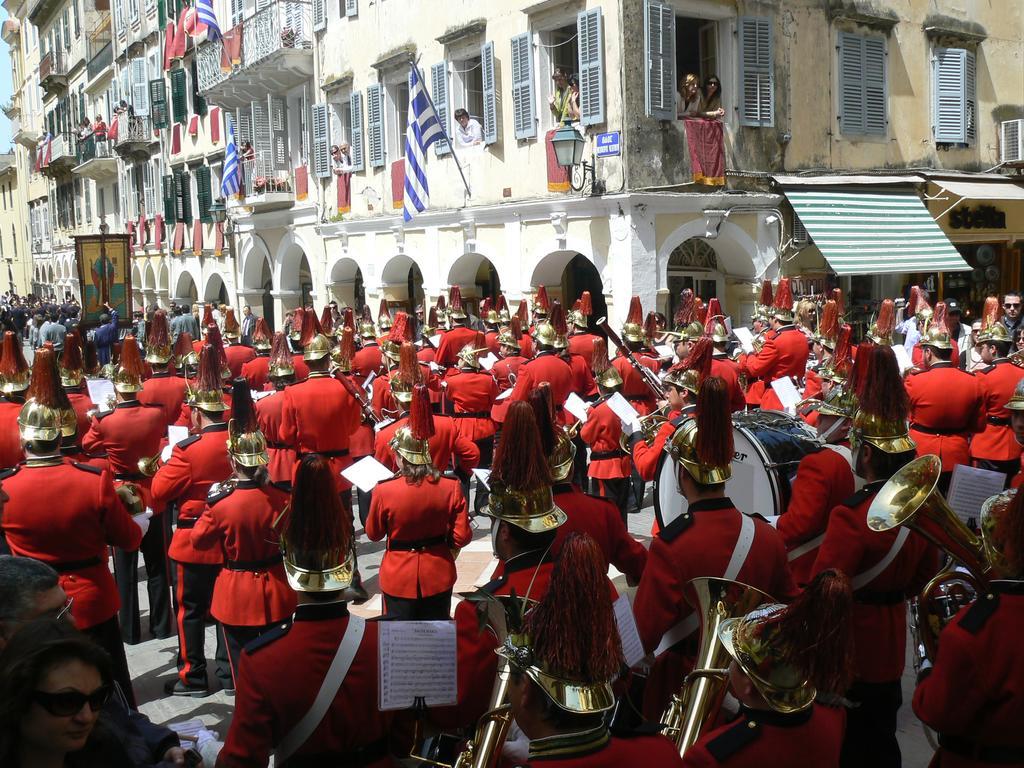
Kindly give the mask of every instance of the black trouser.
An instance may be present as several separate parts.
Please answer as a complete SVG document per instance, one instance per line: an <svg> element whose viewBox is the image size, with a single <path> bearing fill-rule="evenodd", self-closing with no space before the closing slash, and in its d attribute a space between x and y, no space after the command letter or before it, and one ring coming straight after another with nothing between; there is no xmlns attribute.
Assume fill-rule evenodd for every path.
<svg viewBox="0 0 1024 768"><path fill-rule="evenodd" d="M83 630L84 634L105 650L111 658L113 670L113 678L121 688L124 693L130 708L135 710L136 706L132 683L117 617L113 616L106 621Z"/></svg>
<svg viewBox="0 0 1024 768"><path fill-rule="evenodd" d="M357 499L359 520L364 528L368 517L372 500L372 491L364 491L356 487L356 495Z"/></svg>
<svg viewBox="0 0 1024 768"><path fill-rule="evenodd" d="M388 619L403 620L446 620L450 618L450 612L452 589L430 596L415 598L404 598L383 594L384 612Z"/></svg>
<svg viewBox="0 0 1024 768"><path fill-rule="evenodd" d="M221 624L220 629L223 636L229 662L232 679L236 682L242 651L247 644L261 635L269 629L279 625L275 624L256 626L242 626ZM232 688L237 687L232 684Z"/></svg>
<svg viewBox="0 0 1024 768"><path fill-rule="evenodd" d="M129 552L115 547L113 557L114 573L121 604L119 615L122 639L125 643L134 644L141 642L141 626L138 593L138 561L140 551L146 568L149 603L149 628L152 635L158 638L167 638L174 635L174 623L171 610L167 552L170 530L170 518L164 513L153 518L138 550Z"/></svg>
<svg viewBox="0 0 1024 768"><path fill-rule="evenodd" d="M572 480L578 487L585 490L588 486L588 473L587 446L578 433L572 440L575 450Z"/></svg>
<svg viewBox="0 0 1024 768"><path fill-rule="evenodd" d="M495 444L495 435L474 442L480 453L480 460L478 466L483 469L490 469L492 464L493 455ZM486 504L489 496L489 492L487 488L478 478L476 481L476 494L474 500L474 511L478 513L481 508ZM467 503L469 502L468 487L468 482L464 487Z"/></svg>
<svg viewBox="0 0 1024 768"><path fill-rule="evenodd" d="M846 728L840 759L840 768L901 768L901 754L896 736L898 711L902 703L901 680L884 683L855 682L845 696L855 705L848 709Z"/></svg>
<svg viewBox="0 0 1024 768"><path fill-rule="evenodd" d="M179 650L177 662L180 678L188 685L207 686L205 643L205 626L211 603L214 585L221 566L184 563L175 563L177 573L176 610ZM217 643L215 672L223 687L231 687L231 674L227 651L221 632L216 632Z"/></svg>
<svg viewBox="0 0 1024 768"><path fill-rule="evenodd" d="M597 493L603 497L612 501L619 510L624 521L626 520L632 486L631 478L616 478L612 479L599 479L594 481L597 483Z"/></svg>
<svg viewBox="0 0 1024 768"><path fill-rule="evenodd" d="M1020 460L1001 460L973 459L974 467L1003 473L1007 476L1004 485L1004 489L1008 488L1011 480L1021 469Z"/></svg>

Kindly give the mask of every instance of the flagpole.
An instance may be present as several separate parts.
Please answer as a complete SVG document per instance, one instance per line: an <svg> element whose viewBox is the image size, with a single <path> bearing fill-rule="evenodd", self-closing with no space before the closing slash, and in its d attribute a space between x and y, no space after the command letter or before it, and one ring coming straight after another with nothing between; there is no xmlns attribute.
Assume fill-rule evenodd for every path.
<svg viewBox="0 0 1024 768"><path fill-rule="evenodd" d="M459 160L458 155L444 125L442 125L442 121L438 118L437 122L448 145L466 190L467 198L472 196L470 188L465 176ZM414 56L410 54L409 58L411 66L415 69L422 86L422 91L427 98L430 106L436 117L437 111L429 91L425 86L425 81Z"/></svg>

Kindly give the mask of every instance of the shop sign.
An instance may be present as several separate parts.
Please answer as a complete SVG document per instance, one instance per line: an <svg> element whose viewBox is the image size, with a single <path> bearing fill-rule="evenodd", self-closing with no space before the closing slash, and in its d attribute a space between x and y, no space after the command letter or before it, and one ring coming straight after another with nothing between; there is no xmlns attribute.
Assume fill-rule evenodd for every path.
<svg viewBox="0 0 1024 768"><path fill-rule="evenodd" d="M950 226L954 229L1006 229L1006 213L993 206L983 205L973 208L965 206L956 209L950 215Z"/></svg>

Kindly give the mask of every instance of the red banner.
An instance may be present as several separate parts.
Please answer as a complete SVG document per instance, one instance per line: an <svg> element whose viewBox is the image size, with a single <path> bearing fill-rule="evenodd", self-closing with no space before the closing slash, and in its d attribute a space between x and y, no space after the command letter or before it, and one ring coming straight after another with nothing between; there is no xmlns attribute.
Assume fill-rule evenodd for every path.
<svg viewBox="0 0 1024 768"><path fill-rule="evenodd" d="M351 211L351 173L343 173L336 176L337 180L337 208L340 215Z"/></svg>
<svg viewBox="0 0 1024 768"><path fill-rule="evenodd" d="M725 185L725 168L723 123L718 119L695 118L684 118L684 124L691 165L693 181L699 184L718 186Z"/></svg>
<svg viewBox="0 0 1024 768"><path fill-rule="evenodd" d="M294 171L295 181L295 186L296 200L302 201L308 198L308 170L305 165L301 165Z"/></svg>
<svg viewBox="0 0 1024 768"><path fill-rule="evenodd" d="M552 192L566 192L570 190L570 175L571 169L559 166L552 139L557 129L553 129L547 132L545 139L546 158L548 190Z"/></svg>
<svg viewBox="0 0 1024 768"><path fill-rule="evenodd" d="M405 168L405 161L404 158L391 164L391 182L393 207L397 209L403 208L404 202Z"/></svg>
<svg viewBox="0 0 1024 768"><path fill-rule="evenodd" d="M198 256L202 255L203 247L203 224L198 218L194 220L193 224L192 247L194 255Z"/></svg>

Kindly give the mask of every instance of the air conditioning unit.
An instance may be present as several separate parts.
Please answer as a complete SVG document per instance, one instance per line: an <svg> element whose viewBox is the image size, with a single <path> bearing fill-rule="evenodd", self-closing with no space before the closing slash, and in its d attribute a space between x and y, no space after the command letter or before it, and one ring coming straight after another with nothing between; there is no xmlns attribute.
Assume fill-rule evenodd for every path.
<svg viewBox="0 0 1024 768"><path fill-rule="evenodd" d="M807 246L811 241L809 234L800 220L799 216L794 212L792 222L792 242L794 246L801 247Z"/></svg>
<svg viewBox="0 0 1024 768"><path fill-rule="evenodd" d="M1000 125L1000 162L1004 164L1024 162L1024 119L1015 119L1017 120L1003 121Z"/></svg>

